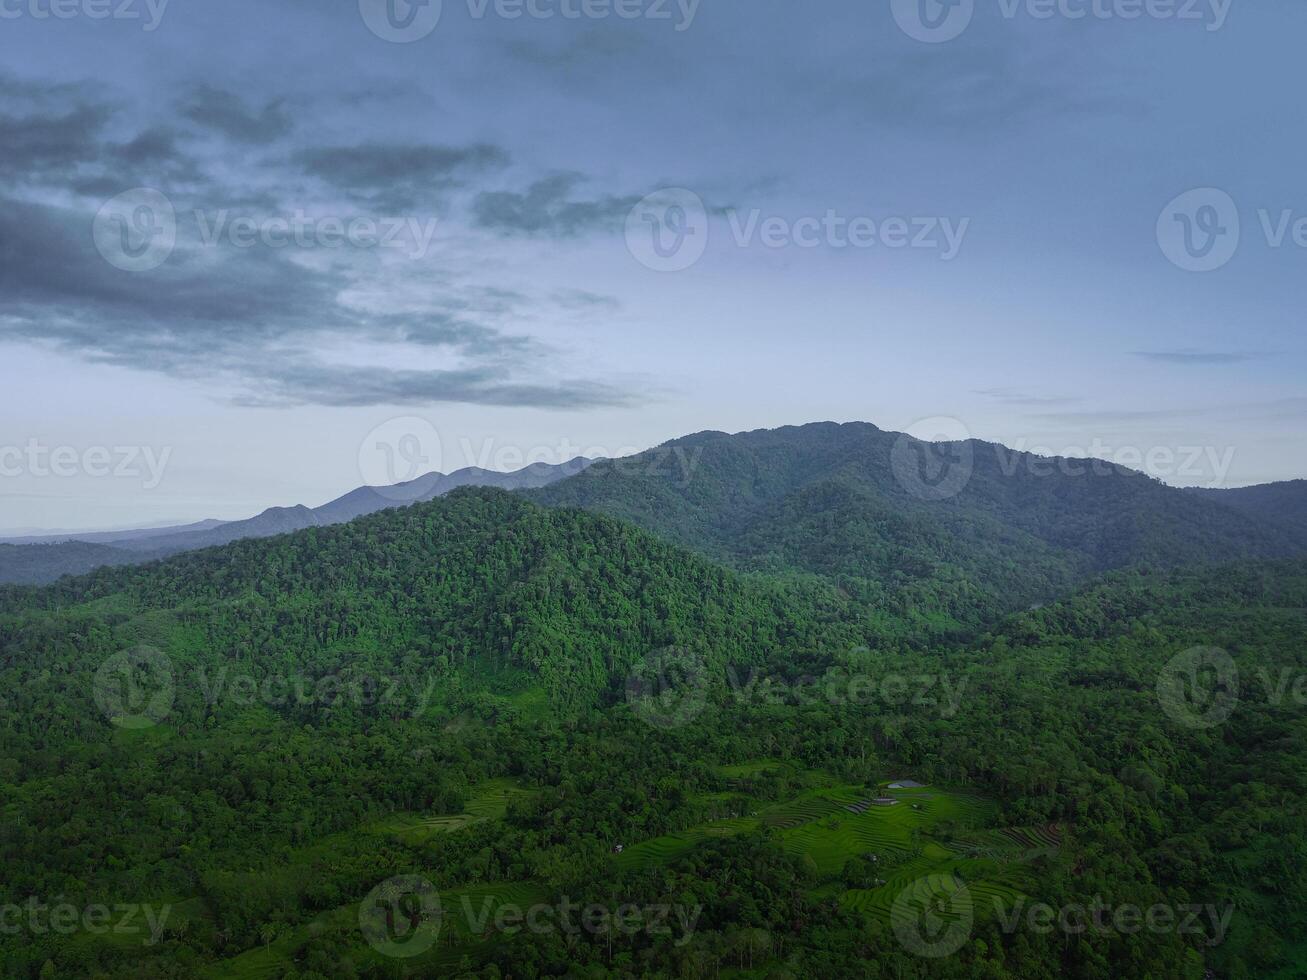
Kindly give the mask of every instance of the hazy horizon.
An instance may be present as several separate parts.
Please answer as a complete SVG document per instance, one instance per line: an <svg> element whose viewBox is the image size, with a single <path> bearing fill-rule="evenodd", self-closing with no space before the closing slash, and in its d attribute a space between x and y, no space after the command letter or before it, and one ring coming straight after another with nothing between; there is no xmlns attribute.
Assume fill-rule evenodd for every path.
<svg viewBox="0 0 1307 980"><path fill-rule="evenodd" d="M269 508L304 506L312 508L327 504L350 492L363 486L386 486L387 484L356 484L325 491L326 496L306 500L268 502L254 511L231 517L218 517L189 514L171 518L163 517L127 525L49 528L37 527L25 527L11 528L0 525L0 538L37 537L64 535L110 533L194 524L210 520L237 521L256 516ZM479 468L503 473L514 472L538 462L559 465L584 457L593 460L603 457L600 447L590 447L589 451L579 452L562 459L529 459L520 465L484 465ZM428 470L397 482L407 482L427 476L452 473L465 468L477 467L481 464L473 462L436 470ZM788 424L787 428L834 423L838 425L862 423L876 425L864 419L835 420L823 419ZM1069 459L1104 459L1144 473L1148 469L1103 456L1091 456L1084 453L1066 452ZM1249 483L1235 483L1226 480L1218 489L1231 489L1305 479L1299 476L1287 478L1283 481L1257 481ZM1218 458L1195 458L1193 465L1205 466L1217 472L1222 470L1224 461ZM1005 446L1009 449L1031 452L1041 456L1058 455L1040 451L1051 447L1037 446ZM1164 483L1175 488L1198 487L1211 487L1210 483L1174 482L1158 477ZM706 432L722 432L727 436L762 430L746 429L729 432L723 430L705 429L680 434L686 436ZM672 440L664 440L620 455L635 455ZM1005 444L973 433L971 438L984 443ZM928 441L932 441L932 433L928 430L912 433ZM882 430L896 433L900 430L887 430L879 425ZM600 452L599 456L591 456L590 452ZM1207 447L1191 447L1197 451ZM1066 447L1072 451L1080 447ZM1184 461L1176 460L1177 465Z"/></svg>

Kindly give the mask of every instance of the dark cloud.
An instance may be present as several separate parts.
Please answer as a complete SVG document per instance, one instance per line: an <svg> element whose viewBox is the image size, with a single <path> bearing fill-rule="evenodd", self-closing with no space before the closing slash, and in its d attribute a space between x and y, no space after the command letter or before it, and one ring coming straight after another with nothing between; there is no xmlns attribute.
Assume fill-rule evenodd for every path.
<svg viewBox="0 0 1307 980"><path fill-rule="evenodd" d="M99 162L102 148L101 134L113 113L109 105L97 104L51 109L42 107L21 115L0 113L0 175L10 182L43 182L60 179L82 166Z"/></svg>
<svg viewBox="0 0 1307 980"><path fill-rule="evenodd" d="M198 88L181 107L182 116L197 124L218 132L236 142L251 144L266 144L285 136L292 130L294 123L282 100L267 101L259 110L253 109L235 93L207 85Z"/></svg>
<svg viewBox="0 0 1307 980"><path fill-rule="evenodd" d="M353 198L401 208L435 200L451 188L463 185L469 177L506 165L509 154L498 146L483 143L464 146L443 146L431 144L373 144L348 146L314 147L297 152L294 159L303 172L325 182Z"/></svg>
<svg viewBox="0 0 1307 980"><path fill-rule="evenodd" d="M297 362L281 365L267 371L265 377L252 376L252 391L239 397L238 404L263 406L321 404L340 406L398 405L419 406L445 402L458 402L500 406L569 409L632 404L629 393L595 382L581 381L552 385L511 381L505 370L491 369L414 371Z"/></svg>
<svg viewBox="0 0 1307 980"><path fill-rule="evenodd" d="M147 165L177 160L184 156L178 145L176 132L166 127L156 127L144 131L127 143L112 147L111 151L117 158L130 165Z"/></svg>
<svg viewBox="0 0 1307 980"><path fill-rule="evenodd" d="M527 338L503 332L495 323L516 316L511 292L464 290L447 301L404 313L370 313L341 301L340 294L358 283L361 274L343 261L320 270L293 260L284 249L200 247L188 238L160 268L147 273L125 273L106 262L93 244L91 214L14 200L0 200L0 339L50 345L92 361L226 384L241 404L412 405L446 402L563 408L626 404L635 400L628 392L590 379L549 379L549 351ZM453 370L419 370L331 363L332 346L359 342L379 352L447 348L463 365Z"/></svg>
<svg viewBox="0 0 1307 980"><path fill-rule="evenodd" d="M28 187L56 187L91 196L109 196L136 186L200 181L200 167L179 141L179 132L166 125L149 126L122 140L110 138L110 130L131 130L120 118L120 108L77 85L52 86L44 91L1 78L10 85L0 98L0 177L12 185Z"/></svg>
<svg viewBox="0 0 1307 980"><path fill-rule="evenodd" d="M505 234L541 235L568 239L592 231L618 231L630 210L641 199L637 196L625 197L603 195L589 199L573 197L573 190L584 181L579 174L569 173L550 176L536 181L523 193L504 191L483 192L476 197L472 210L478 226Z"/></svg>
<svg viewBox="0 0 1307 980"><path fill-rule="evenodd" d="M1239 363L1257 359L1261 355L1250 352L1206 352L1189 349L1184 350L1132 351L1131 355L1152 361L1180 365L1215 365Z"/></svg>
<svg viewBox="0 0 1307 980"><path fill-rule="evenodd" d="M593 379L556 378L551 373L553 351L508 326L531 319L534 305L566 306L554 293L537 300L509 289L453 283L424 263L397 265L370 249L275 248L257 240L245 248L212 233L220 214L254 220L285 217L287 196L297 210L348 199L380 209L429 204L510 159L495 145L374 144L311 147L245 168L220 166L223 184L205 175L204 144L187 140L186 120L250 146L273 141L288 133L291 122L280 99L252 107L230 92L202 86L179 108L181 119L140 128L116 105L79 86L35 86L17 82L0 92L0 174L14 190L0 202L0 340L54 347L86 360L220 385L242 404L413 405L447 402L558 408L627 404L631 394ZM92 228L102 202L134 188L154 188L166 195L176 226L176 244L161 265L145 273L123 272L99 253ZM79 203L55 208L31 192L55 187L81 196ZM388 366L347 363L360 344ZM577 307L598 305L601 297L581 292L566 301ZM305 190L305 174L323 182L326 197ZM577 226L595 219L558 214L554 219ZM413 366L434 355L441 368L428 370Z"/></svg>

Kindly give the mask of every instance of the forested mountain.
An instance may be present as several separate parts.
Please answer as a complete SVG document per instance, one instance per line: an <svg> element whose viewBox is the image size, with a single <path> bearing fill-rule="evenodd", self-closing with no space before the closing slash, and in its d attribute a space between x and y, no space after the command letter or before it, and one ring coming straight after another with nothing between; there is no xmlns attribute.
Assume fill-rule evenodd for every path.
<svg viewBox="0 0 1307 980"><path fill-rule="evenodd" d="M1297 559L1194 569L1119 571L1048 607L1020 612L967 641L928 643L823 577L742 575L606 516L542 507L503 491L465 488L439 500L273 538L241 541L137 568L108 568L49 587L0 589L0 850L6 895L171 909L152 943L49 931L0 936L0 959L14 976L496 976L933 976L1243 978L1296 975L1307 895L1307 751L1295 685L1307 643L1307 565ZM359 933L359 905L378 881L420 871L459 909L459 895L700 906L693 937L476 931L453 925L429 956L410 962L380 955ZM971 882L977 899L968 941L946 959L922 958L894 931L889 899L922 881ZM1230 910L1192 930L1067 932L1010 925L981 901ZM1212 709L1203 699L1175 706L1159 696L1159 680L1194 649L1217 649L1242 683L1226 718L1197 723L1184 712ZM629 679L668 649L682 675L655 701ZM928 786L890 811L852 812L904 775ZM147 704L146 718L113 715L125 704Z"/></svg>
<svg viewBox="0 0 1307 980"><path fill-rule="evenodd" d="M895 604L912 603L915 596L947 597L951 614L964 621L1053 597L1095 574L1132 565L1174 566L1296 554L1303 550L1258 514L1239 512L1106 462L1045 458L988 443L929 444L864 423L823 423L729 435L708 431L672 441L635 458L599 462L584 473L534 493L532 498L546 504L584 507L623 518L694 549L754 570L800 569L861 580L870 594Z"/></svg>
<svg viewBox="0 0 1307 980"><path fill-rule="evenodd" d="M100 567L142 563L161 556L144 550L134 551L109 545L77 541L66 541L57 543L22 545L0 544L0 584L36 584L50 582L67 575L81 575Z"/></svg>
<svg viewBox="0 0 1307 980"><path fill-rule="evenodd" d="M848 621L847 604L825 586L786 587L763 580L749 580L610 518L571 510L545 509L502 491L463 487L447 499L386 511L343 524L179 555L144 567L107 567L47 588L0 591L0 610L13 614L0 636L12 674L11 701L22 702L21 668L55 670L56 677L134 641L190 644L198 639L213 669L235 662L261 673L291 669L319 673L351 667L502 673L504 679L543 687L555 705L593 706L620 692L620 681L639 657L666 646L686 646L719 664L768 662L784 651L788 660L819 659L831 644L818 625Z"/></svg>
<svg viewBox="0 0 1307 980"><path fill-rule="evenodd" d="M363 486L314 509L303 505L269 508L255 517L239 521L207 521L181 527L98 533L81 537L73 535L10 540L11 545L0 545L0 583L45 584L67 574L80 574L105 565L135 564L176 553L226 544L238 540L273 536L306 528L340 523L377 511L432 500L462 486L486 486L509 490L539 488L583 471L592 461L580 457L559 465L536 463L509 473L470 467L450 473L430 473L411 481L383 487ZM93 539L99 548L85 547Z"/></svg>
<svg viewBox="0 0 1307 980"><path fill-rule="evenodd" d="M1307 480L1293 480L1226 490L1194 488L1188 492L1229 507L1257 520L1276 527L1298 546L1307 548Z"/></svg>

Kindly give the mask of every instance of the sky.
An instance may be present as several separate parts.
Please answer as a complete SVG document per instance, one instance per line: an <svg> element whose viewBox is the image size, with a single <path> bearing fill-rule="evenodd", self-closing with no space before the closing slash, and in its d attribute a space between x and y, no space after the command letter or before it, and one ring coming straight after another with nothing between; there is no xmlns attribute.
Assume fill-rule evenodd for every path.
<svg viewBox="0 0 1307 980"><path fill-rule="evenodd" d="M468 465L507 470L537 460L624 455L690 432L857 419L923 436L978 437L1048 454L1108 457L1177 485L1235 486L1307 476L1303 286L1307 264L1307 129L1299 68L1307 8L1296 0L431 0L0 0L0 530L85 529L249 516L270 505L320 504L350 489Z"/></svg>

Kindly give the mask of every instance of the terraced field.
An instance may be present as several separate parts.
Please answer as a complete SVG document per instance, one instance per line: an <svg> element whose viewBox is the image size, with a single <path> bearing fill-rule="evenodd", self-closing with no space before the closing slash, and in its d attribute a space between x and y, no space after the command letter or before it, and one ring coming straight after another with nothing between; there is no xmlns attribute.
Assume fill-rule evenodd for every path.
<svg viewBox="0 0 1307 980"><path fill-rule="evenodd" d="M911 906L913 889L955 891L963 886L977 916L992 914L994 908L1014 903L1029 885L1030 874L1023 864L1038 856L1057 852L1062 840L1058 827L995 828L1000 813L997 804L974 794L928 786L889 790L887 781L876 786L828 785L805 792L788 801L759 807L747 816L714 821L629 846L613 859L620 868L639 869L674 862L707 840L756 830L769 831L780 846L793 855L808 859L822 881L814 889L814 895L835 897L847 908L888 918L896 896L908 890L907 905ZM846 890L840 883L847 862L861 856L885 868L877 887Z"/></svg>
<svg viewBox="0 0 1307 980"><path fill-rule="evenodd" d="M425 975L443 975L442 970L454 970L465 956L475 957L506 937L495 933L493 925L496 912L506 903L525 909L550 899L544 887L528 883L498 883L462 888L440 894L440 929L435 943L426 953L406 961L414 970L421 969ZM224 962L209 972L209 976L226 980L271 980L295 968L294 952L311 936L335 931L353 944L348 955L358 963L371 963L378 966L395 963L365 945L358 924L358 903L351 903L319 916L263 948L256 948Z"/></svg>
<svg viewBox="0 0 1307 980"><path fill-rule="evenodd" d="M958 837L946 844L949 849L960 855L1015 860L1030 860L1038 856L1055 853L1061 846L1061 830L1056 824L1041 827L1009 828L977 832Z"/></svg>
<svg viewBox="0 0 1307 980"><path fill-rule="evenodd" d="M439 940L429 953L414 960L426 967L456 967L464 955L474 955L491 941L478 932L478 925L493 920L494 913L503 902L526 906L544 900L545 890L531 883L495 883L448 891L440 894L442 914ZM336 931L354 945L350 955L361 961L387 962L365 944L359 928L357 901L331 910L282 934L263 947L251 949L212 968L207 976L235 980L270 980L295 967L294 954L310 937ZM395 835L408 844L418 844L440 834L450 833L480 822L503 818L512 802L529 796L531 792L507 780L495 780L477 786L466 801L464 814L452 815L397 814L359 829L357 833ZM331 839L325 839L309 849L315 851L330 850Z"/></svg>
<svg viewBox="0 0 1307 980"><path fill-rule="evenodd" d="M762 824L757 817L747 816L709 822L684 831L655 838L626 847L623 852L614 856L615 865L624 870L637 870L669 864L689 853L698 845L711 838L727 837L759 828Z"/></svg>
<svg viewBox="0 0 1307 980"><path fill-rule="evenodd" d="M488 820L501 819L505 816L511 803L529 796L530 792L507 780L493 780L478 786L467 801L464 813L455 815L424 815L408 813L396 814L368 825L367 832L396 835L409 844L420 843L432 837Z"/></svg>
<svg viewBox="0 0 1307 980"><path fill-rule="evenodd" d="M1057 850L1063 838L1060 827L996 827L1000 811L995 803L973 794L928 786L890 790L886 782L875 786L839 784L826 775L789 768L786 774L809 788L789 800L768 804L749 799L734 789L703 796L704 807L743 814L703 822L685 830L629 845L612 858L619 870L639 870L673 863L708 841L750 832L765 832L785 851L808 860L817 873L813 896L833 898L849 909L891 921L894 914L913 914L919 905L949 895L949 914L969 912L981 919L1018 900L1032 880L1025 861ZM494 943L515 941L486 927L503 903L526 907L549 900L544 888L528 882L479 885L441 892L441 931L434 947L408 964L433 975L456 971L467 956L472 963ZM227 961L212 976L259 980L277 977L293 966L294 953L309 935L331 929L348 938L356 962L383 962L359 935L356 903L336 909L261 948ZM526 791L505 780L479 786L462 814L435 816L400 814L368 826L367 832L393 834L410 844L502 816ZM854 858L872 859L883 871L874 888L845 888L845 865ZM727 785L784 764L767 761L720 768L719 773Z"/></svg>
<svg viewBox="0 0 1307 980"><path fill-rule="evenodd" d="M737 780L756 776L762 773L788 771L794 768L787 763L776 760L757 760L733 765L724 765L715 767L718 774L729 780Z"/></svg>

